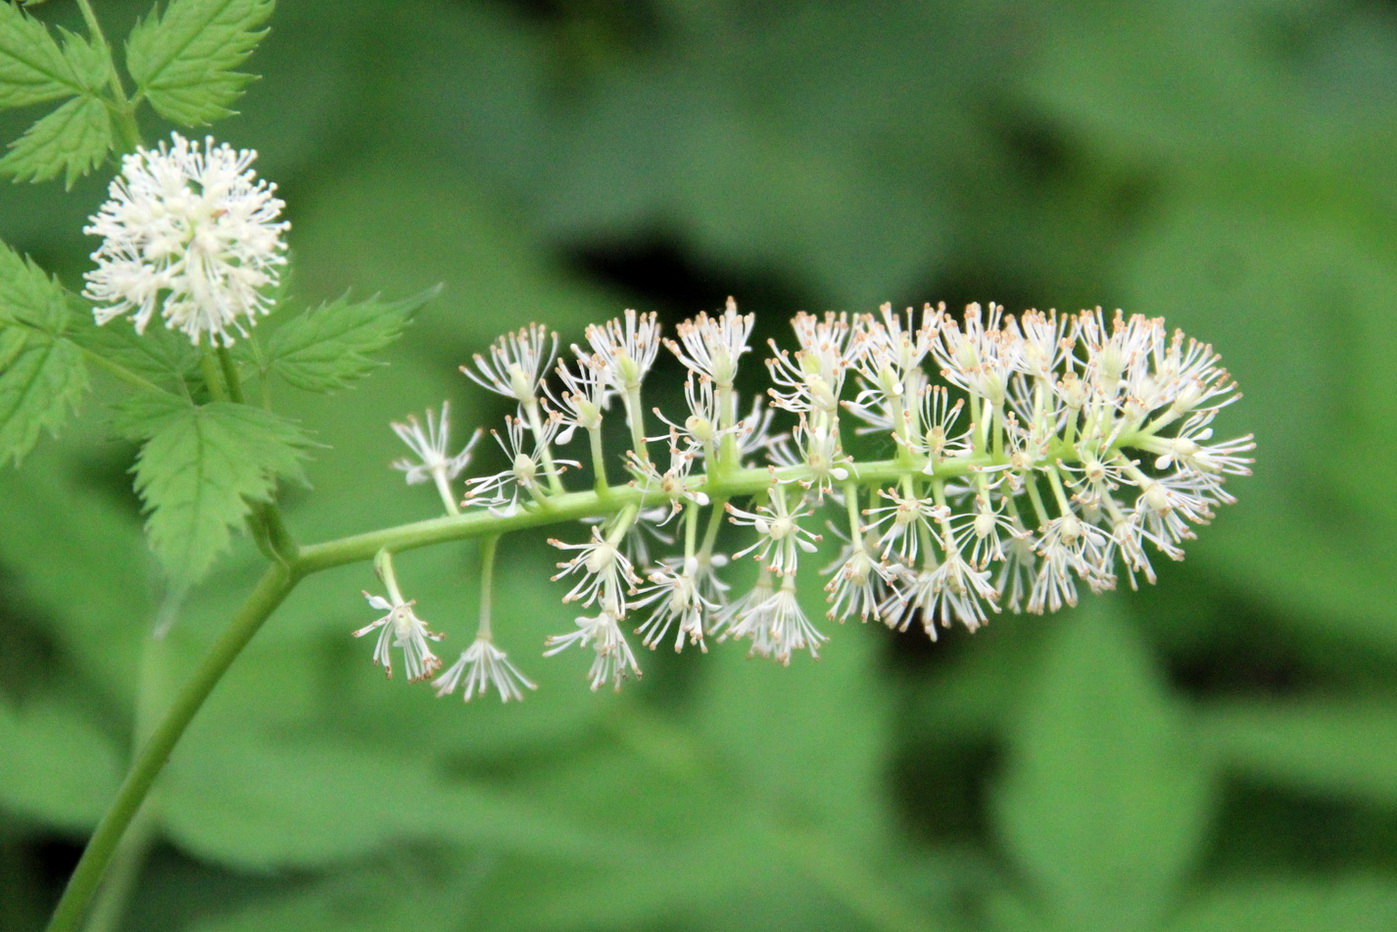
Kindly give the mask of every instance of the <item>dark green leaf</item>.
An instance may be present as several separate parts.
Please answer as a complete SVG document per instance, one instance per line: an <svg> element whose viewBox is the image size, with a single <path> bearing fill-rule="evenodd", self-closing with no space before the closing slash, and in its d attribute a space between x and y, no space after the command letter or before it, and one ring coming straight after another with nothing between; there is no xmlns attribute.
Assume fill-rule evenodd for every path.
<svg viewBox="0 0 1397 932"><path fill-rule="evenodd" d="M379 363L371 357L387 347L399 336L414 312L434 297L440 289L433 288L399 301L387 302L373 298L353 304L347 296L308 311L286 323L273 336L268 345L269 368L295 387L314 392L334 391L371 372Z"/></svg>
<svg viewBox="0 0 1397 932"><path fill-rule="evenodd" d="M310 441L294 423L264 410L245 405L218 402L196 407L171 396L149 394L136 397L123 406L117 425L127 435L150 434L136 464L136 486L149 514L146 526L150 544L172 577L185 583L198 579L228 542L230 529L244 518L251 502L269 500L279 476L302 480L301 464Z"/></svg>
<svg viewBox="0 0 1397 932"><path fill-rule="evenodd" d="M233 114L230 107L253 76L233 70L245 61L267 31L258 29L272 13L274 0L173 0L162 14L153 13L134 28L127 43L127 66L140 91L160 115L182 125L202 125Z"/></svg>
<svg viewBox="0 0 1397 932"><path fill-rule="evenodd" d="M17 140L10 144L10 150L0 161L0 170L11 175L18 181L47 181L63 173L66 187L70 188L77 179L90 171L104 159L114 143L113 127L109 111L103 101L94 97L74 97L35 123Z"/></svg>
<svg viewBox="0 0 1397 932"><path fill-rule="evenodd" d="M11 459L17 464L36 442L41 431L56 432L66 419L87 387L87 376L81 351L70 341L32 332L0 371L0 460ZM12 332L4 332L6 356L18 342Z"/></svg>
<svg viewBox="0 0 1397 932"><path fill-rule="evenodd" d="M0 242L0 329L10 325L21 325L41 330L53 336L61 335L69 320L69 296L59 283L45 274L38 266Z"/></svg>

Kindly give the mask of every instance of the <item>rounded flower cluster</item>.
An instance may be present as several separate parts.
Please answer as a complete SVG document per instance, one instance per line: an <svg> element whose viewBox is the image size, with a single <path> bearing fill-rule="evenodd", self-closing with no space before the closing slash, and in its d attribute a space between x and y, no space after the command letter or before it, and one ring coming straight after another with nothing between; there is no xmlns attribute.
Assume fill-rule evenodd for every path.
<svg viewBox="0 0 1397 932"><path fill-rule="evenodd" d="M167 328L182 331L192 342L229 345L234 341L230 328L246 336L246 327L271 308L268 293L278 282L286 246L283 236L290 223L277 220L285 203L273 195L277 186L258 179L250 166L257 152L216 145L210 136L200 145L173 132L170 146L163 142L154 150L140 148L123 158L122 172L110 183L108 199L83 231L104 240L92 257L98 266L87 273L84 296L94 303L97 324L128 314L142 334L158 308Z"/></svg>
<svg viewBox="0 0 1397 932"><path fill-rule="evenodd" d="M681 323L675 340L663 340L655 316L634 313L590 329L565 361L557 361L557 336L536 325L503 337L465 374L520 406L496 437L506 468L467 479L464 508L514 517L529 512L539 524L586 518L592 522L577 542L551 541L566 555L555 578L569 587L562 599L582 607L575 629L548 639L549 655L573 646L592 650L591 688L640 673L628 633L649 647L737 640L783 664L827 641L797 597L798 576L821 573L831 619L876 620L900 630L916 623L931 637L956 622L973 631L1002 609L1040 613L1076 603L1079 592L1155 580L1153 558L1182 559L1182 545L1232 497L1223 487L1228 476L1248 474L1252 436L1218 441L1211 425L1220 410L1241 396L1211 347L1166 329L1162 320L1093 311L1006 314L1001 307L971 305L961 317L931 305L901 313L797 315L794 349L771 348L767 397L743 404L734 385L754 324L730 302L722 313ZM687 368L683 410L670 414L644 406L641 390L663 344ZM562 448L571 444L590 451L591 492L568 491L568 480L585 475ZM629 443L619 456L604 454L617 435L602 425L624 418ZM756 563L755 580L738 591L731 564L748 558ZM838 552L820 554L828 516Z"/></svg>

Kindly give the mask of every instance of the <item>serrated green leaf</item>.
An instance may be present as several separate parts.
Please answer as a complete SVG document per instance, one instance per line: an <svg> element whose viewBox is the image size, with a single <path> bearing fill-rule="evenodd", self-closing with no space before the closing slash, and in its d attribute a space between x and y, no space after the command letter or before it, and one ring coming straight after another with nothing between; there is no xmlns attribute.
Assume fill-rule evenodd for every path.
<svg viewBox="0 0 1397 932"><path fill-rule="evenodd" d="M24 14L15 4L3 3L0 7L0 108L20 107L57 99L75 92L70 66L59 46L42 23Z"/></svg>
<svg viewBox="0 0 1397 932"><path fill-rule="evenodd" d="M272 13L274 0L173 0L162 14L154 13L134 27L127 44L127 66L140 91L160 115L182 125L203 125L234 113L229 108L253 76L232 70L244 62L267 31L258 29Z"/></svg>
<svg viewBox="0 0 1397 932"><path fill-rule="evenodd" d="M111 71L111 65L105 48L92 42L85 36L59 29L63 38L62 52L76 86L91 95L99 95L107 84Z"/></svg>
<svg viewBox="0 0 1397 932"><path fill-rule="evenodd" d="M111 406L111 429L118 436L134 442L143 442L155 436L169 424L187 416L191 404L187 399L173 394L146 392L125 397Z"/></svg>
<svg viewBox="0 0 1397 932"><path fill-rule="evenodd" d="M137 434L142 420L152 430L137 459L135 486L149 514L146 525L148 541L174 580L185 582L197 580L228 542L231 530L248 514L249 502L269 500L278 476L304 481L301 465L310 442L293 422L260 408L225 402L178 407L163 396L150 394L123 406L123 431Z"/></svg>
<svg viewBox="0 0 1397 932"><path fill-rule="evenodd" d="M12 175L16 181L46 181L63 174L66 188L71 188L74 182L102 162L114 143L113 127L110 115L104 102L94 97L81 96L73 98L33 124L19 139L10 144L10 150L0 161L0 171Z"/></svg>
<svg viewBox="0 0 1397 932"><path fill-rule="evenodd" d="M373 298L353 304L347 296L310 310L289 321L274 334L268 345L269 368L295 387L311 392L332 392L367 374L379 364L372 356L389 346L402 332L412 314L436 295L439 289L434 288L400 301L386 302Z"/></svg>
<svg viewBox="0 0 1397 932"><path fill-rule="evenodd" d="M42 431L56 432L76 406L88 383L81 351L69 340L51 337L35 331L24 342L23 346L0 372L0 461L11 459L17 464L33 447Z"/></svg>
<svg viewBox="0 0 1397 932"><path fill-rule="evenodd" d="M88 383L81 351L64 333L68 321L67 296L62 287L43 273L42 269L0 244L0 462L11 458L16 464L31 450L43 430L56 431L69 416Z"/></svg>
<svg viewBox="0 0 1397 932"><path fill-rule="evenodd" d="M1209 813L1210 771L1188 740L1180 712L1172 705L1138 636L1098 600L1061 620L1043 657L1038 683L1025 694L1024 716L1011 740L1009 764L994 799L995 826L1044 909L1044 926L1066 929L1155 930L1169 912L1202 843Z"/></svg>
<svg viewBox="0 0 1397 932"><path fill-rule="evenodd" d="M180 392L197 374L200 364L199 350L179 332L161 327L151 327L139 335L127 320L115 320L100 326L93 321L90 312L83 315L78 326L72 327L71 336L75 343L113 364L162 388Z"/></svg>
<svg viewBox="0 0 1397 932"><path fill-rule="evenodd" d="M46 275L40 267L0 242L0 328L10 325L20 325L41 330L53 336L61 335L69 321L69 295L58 282Z"/></svg>

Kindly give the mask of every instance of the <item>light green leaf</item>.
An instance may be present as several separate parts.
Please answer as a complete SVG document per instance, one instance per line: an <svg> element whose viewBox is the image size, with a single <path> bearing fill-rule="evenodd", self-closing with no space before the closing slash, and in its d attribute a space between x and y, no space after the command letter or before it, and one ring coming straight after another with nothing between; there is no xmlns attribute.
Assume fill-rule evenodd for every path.
<svg viewBox="0 0 1397 932"><path fill-rule="evenodd" d="M0 461L11 459L17 464L33 447L42 431L56 432L68 417L89 383L81 352L71 341L32 331L21 345L14 331L0 331L3 341L0 346L0 388Z"/></svg>
<svg viewBox="0 0 1397 932"><path fill-rule="evenodd" d="M570 815L549 815L525 801L445 775L432 761L409 758L362 743L302 730L257 731L226 719L186 739L165 777L163 800L167 832L186 849L221 863L247 868L318 865L355 857L397 840L455 841L538 855L593 856L606 849L605 832L592 836L577 832Z"/></svg>
<svg viewBox="0 0 1397 932"><path fill-rule="evenodd" d="M9 325L22 325L41 330L55 336L60 335L69 320L69 296L59 283L45 274L37 265L0 242L0 329Z"/></svg>
<svg viewBox="0 0 1397 932"><path fill-rule="evenodd" d="M1251 778L1333 798L1353 800L1386 807L1397 806L1397 759L1392 752L1397 746L1397 713L1391 700L1295 701L1282 704L1263 702L1217 704L1206 708L1201 718L1202 731L1223 767Z"/></svg>
<svg viewBox="0 0 1397 932"><path fill-rule="evenodd" d="M193 381L203 382L199 373L200 353L180 331L154 326L150 327L142 334L138 334L128 319L111 320L105 325L96 325L89 311L83 314L78 326L73 327L71 337L79 346L132 373L168 390L180 392Z"/></svg>
<svg viewBox="0 0 1397 932"><path fill-rule="evenodd" d="M71 70L63 52L43 24L22 12L16 4L0 3L0 108L14 108L48 101L74 93L78 88L73 86Z"/></svg>
<svg viewBox="0 0 1397 932"><path fill-rule="evenodd" d="M257 29L271 16L274 0L173 0L162 14L155 12L134 27L127 44L127 66L140 91L160 115L182 125L203 125L234 113L229 108L253 76L232 70L245 61L267 31Z"/></svg>
<svg viewBox="0 0 1397 932"><path fill-rule="evenodd" d="M1347 932L1383 932L1397 927L1397 881L1390 877L1356 875L1320 880L1307 878L1235 881L1207 892L1199 901L1190 905L1168 929L1174 932L1313 932L1317 930L1343 930Z"/></svg>
<svg viewBox="0 0 1397 932"><path fill-rule="evenodd" d="M1210 770L1186 740L1183 720L1167 696L1138 637L1098 602L1059 621L1042 661L1038 682L1025 693L1023 716L1011 741L1007 771L993 798L996 828L1044 909L1046 926L1065 929L1155 930L1171 907L1204 837L1209 809Z"/></svg>
<svg viewBox="0 0 1397 932"><path fill-rule="evenodd" d="M69 68L74 85L91 96L100 96L107 85L111 72L111 65L105 48L93 42L83 35L60 30L63 37L62 51Z"/></svg>
<svg viewBox="0 0 1397 932"><path fill-rule="evenodd" d="M480 925L472 919L480 876L493 866L494 856L466 855L436 845L430 853L397 850L380 853L309 883L297 883L283 895L263 896L231 913L194 921L191 932L264 932L271 929L304 932L381 932L410 929L414 932L459 932L462 928L479 929Z"/></svg>
<svg viewBox="0 0 1397 932"><path fill-rule="evenodd" d="M295 387L311 392L332 392L371 372L379 363L372 357L396 340L415 311L434 298L440 288L432 288L405 299L393 302L380 301L377 297L352 304L347 296L308 311L286 323L273 336L268 345L269 368Z"/></svg>
<svg viewBox="0 0 1397 932"><path fill-rule="evenodd" d="M90 171L106 157L114 142L113 125L105 103L94 97L81 96L73 98L33 124L19 139L10 144L10 150L0 161L0 171L10 174L18 181L47 181L63 173L66 188L70 188L77 179Z"/></svg>
<svg viewBox="0 0 1397 932"><path fill-rule="evenodd" d="M229 541L229 531L249 512L249 502L269 500L279 476L302 480L301 463L310 442L296 424L258 407L220 402L195 407L174 396L142 395L122 407L117 427L129 435L140 433L142 423L149 429L149 438L137 458L135 486L149 514L146 525L149 543L173 578L187 583L199 578Z"/></svg>
<svg viewBox="0 0 1397 932"><path fill-rule="evenodd" d="M0 243L0 462L10 458L17 464L32 448L43 430L56 431L68 417L88 383L80 349L63 334L68 322L67 296L62 287L31 262Z"/></svg>
<svg viewBox="0 0 1397 932"><path fill-rule="evenodd" d="M96 411L74 419L70 443L41 445L25 462L24 469L0 469L0 561L6 577L3 596L9 621L16 617L16 604L24 606L24 622L37 626L57 647L74 673L122 710L133 706L144 633L152 614L153 587L149 584L153 561L145 548L137 514L129 501L112 494L112 484L93 477L113 474L119 461L101 459L121 449L100 442L107 433Z"/></svg>
<svg viewBox="0 0 1397 932"><path fill-rule="evenodd" d="M97 726L92 716L51 696L33 698L21 706L12 706L0 700L0 746L6 750L0 757L0 806L46 823L79 830L89 829L96 822L109 800L114 796L122 774L121 759L114 741Z"/></svg>

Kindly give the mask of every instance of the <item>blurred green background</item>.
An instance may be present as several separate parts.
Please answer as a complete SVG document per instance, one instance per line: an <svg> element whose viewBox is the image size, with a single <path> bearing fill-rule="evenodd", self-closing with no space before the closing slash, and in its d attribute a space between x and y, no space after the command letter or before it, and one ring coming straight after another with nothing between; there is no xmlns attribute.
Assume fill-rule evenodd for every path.
<svg viewBox="0 0 1397 932"><path fill-rule="evenodd" d="M1293 1L774 3L571 0L300 0L284 3L248 68L261 75L217 137L260 150L259 169L287 199L301 300L446 285L376 377L331 400L279 399L327 445L287 505L296 535L310 541L431 515L435 498L386 468L401 453L387 423L450 398L465 426L496 424L505 410L455 371L500 331L539 319L577 340L584 325L632 305L676 321L733 296L774 336L794 311L995 299L1010 308L1102 306L1159 316L1217 348L1247 396L1222 417L1223 434L1257 433L1257 474L1229 486L1241 498L1147 591L1117 593L1052 617L998 616L985 631L941 639L827 622L828 650L783 669L734 649L641 656L646 678L618 695L587 692L584 655L538 658L544 636L572 627L542 541L506 539L497 638L541 689L520 706L443 699L384 677L349 631L371 620L359 590L375 586L367 565L329 572L297 590L232 670L173 757L144 825L149 852L116 930L837 929L1379 930L1397 928L1397 716L1393 461L1397 456L1397 4ZM0 479L0 929L38 929L124 769L132 741L205 648L258 571L246 539L182 606L162 599L126 472L134 449L107 436L100 383L82 418ZM0 189L0 235L77 286L93 245L79 230L103 198L105 178L92 176L66 197L54 186ZM475 596L472 546L454 545L402 557L398 572L453 658L470 637ZM145 4L97 4L116 36ZM177 612L179 622L158 646L146 638L155 619ZM53 0L43 18L77 24L75 11Z"/></svg>

